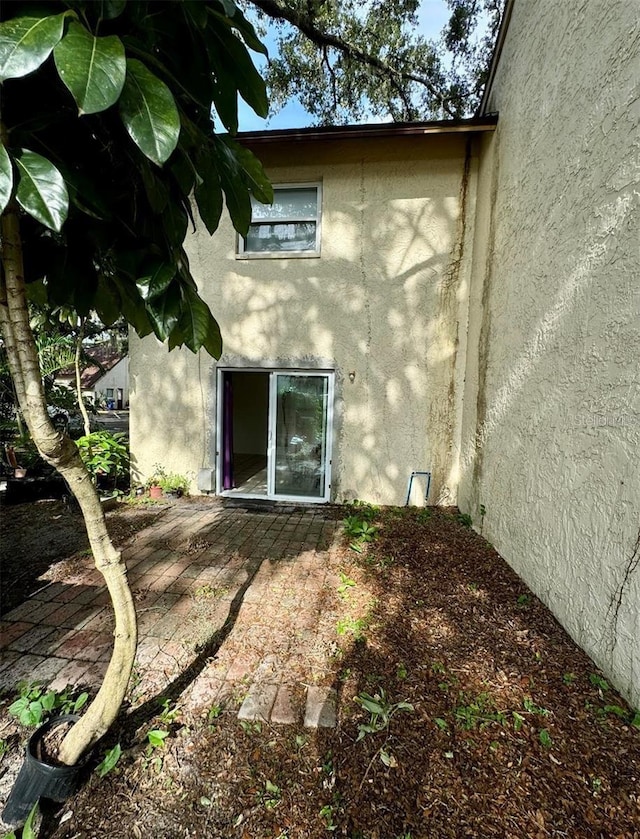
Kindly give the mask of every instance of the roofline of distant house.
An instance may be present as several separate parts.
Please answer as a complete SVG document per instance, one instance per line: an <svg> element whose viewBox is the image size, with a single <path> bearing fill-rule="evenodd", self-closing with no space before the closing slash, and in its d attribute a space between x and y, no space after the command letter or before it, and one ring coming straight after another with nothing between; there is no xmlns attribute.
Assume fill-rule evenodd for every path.
<svg viewBox="0 0 640 839"><path fill-rule="evenodd" d="M486 111L497 68L501 55L502 50L509 26L514 4L514 0L506 0L506 4L491 59L487 78L478 112L478 117L481 118L487 115Z"/></svg>
<svg viewBox="0 0 640 839"><path fill-rule="evenodd" d="M237 140L250 145L275 143L286 141L346 140L350 139L416 137L435 134L472 133L496 130L497 114L485 114L480 117L409 123L391 123L337 126L318 126L314 127L241 132L237 136Z"/></svg>

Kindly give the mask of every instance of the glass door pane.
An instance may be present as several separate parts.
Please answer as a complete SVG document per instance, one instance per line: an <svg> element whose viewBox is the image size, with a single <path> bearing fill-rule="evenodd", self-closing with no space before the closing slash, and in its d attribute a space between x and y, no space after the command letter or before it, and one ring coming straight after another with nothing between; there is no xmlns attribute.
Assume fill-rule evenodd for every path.
<svg viewBox="0 0 640 839"><path fill-rule="evenodd" d="M323 499L327 494L327 437L329 394L329 376L325 374L314 374L298 373L292 374L276 373L274 387L275 404L273 408L275 429L275 451L272 450L272 491L274 495L315 499Z"/></svg>

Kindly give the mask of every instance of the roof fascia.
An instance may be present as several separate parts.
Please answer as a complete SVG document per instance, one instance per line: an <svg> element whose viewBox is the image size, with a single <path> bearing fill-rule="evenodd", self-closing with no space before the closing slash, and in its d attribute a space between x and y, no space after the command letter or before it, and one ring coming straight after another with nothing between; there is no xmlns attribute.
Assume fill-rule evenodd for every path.
<svg viewBox="0 0 640 839"><path fill-rule="evenodd" d="M491 93L492 87L506 37L512 13L515 0L507 0L490 63L489 70L480 105L477 112L479 118L486 117L489 98Z"/></svg>
<svg viewBox="0 0 640 839"><path fill-rule="evenodd" d="M285 141L297 141L340 140L378 138L418 137L436 134L477 133L495 130L497 119L496 114L487 114L480 117L475 117L468 119L435 121L412 123L389 123L369 125L325 126L305 128L283 129L238 133L237 138L240 142L250 145L277 143Z"/></svg>

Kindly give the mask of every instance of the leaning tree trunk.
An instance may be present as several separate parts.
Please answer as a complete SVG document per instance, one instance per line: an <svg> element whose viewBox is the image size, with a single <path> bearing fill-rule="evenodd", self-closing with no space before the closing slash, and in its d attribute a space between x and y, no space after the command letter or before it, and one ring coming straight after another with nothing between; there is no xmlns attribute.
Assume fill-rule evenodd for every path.
<svg viewBox="0 0 640 839"><path fill-rule="evenodd" d="M49 418L38 362L38 357L33 333L30 327L23 270L22 246L17 206L11 205L2 217L2 278L0 282L0 325L5 343L9 366L22 412L34 442L43 458L63 476L80 505L96 566L103 576L109 591L115 615L114 648L104 680L98 694L85 713L67 734L60 748L59 759L67 765L73 765L108 729L116 718L124 697L134 661L137 637L136 616L122 555L111 543L98 495L80 458L77 447L66 435L55 430Z"/></svg>
<svg viewBox="0 0 640 839"><path fill-rule="evenodd" d="M85 321L82 319L80 329L76 340L76 344L74 362L76 392L79 408L83 419L84 433L88 436L91 432L89 416L82 396L81 373L81 360Z"/></svg>

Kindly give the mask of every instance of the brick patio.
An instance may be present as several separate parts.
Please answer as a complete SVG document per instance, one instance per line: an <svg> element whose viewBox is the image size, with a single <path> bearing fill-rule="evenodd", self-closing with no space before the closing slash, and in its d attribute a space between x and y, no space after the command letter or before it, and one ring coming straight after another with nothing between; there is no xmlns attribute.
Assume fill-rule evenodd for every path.
<svg viewBox="0 0 640 839"><path fill-rule="evenodd" d="M191 500L171 507L159 522L133 536L123 550L139 618L139 646L128 696L134 705L161 693L188 667L199 660L202 647L231 616L229 632L213 656L202 663L180 697L181 704L204 713L213 706L230 700L240 706L240 718L288 723L303 716L309 725L332 725L333 697L328 688L327 645L336 616L325 605L326 583L335 589L338 523L322 508L286 508L263 513L224 507L219 500ZM106 587L88 557L85 566L65 580L48 584L6 615L1 623L0 689L11 690L21 681L45 683L59 690L68 685L98 687L111 654L113 624Z"/></svg>

